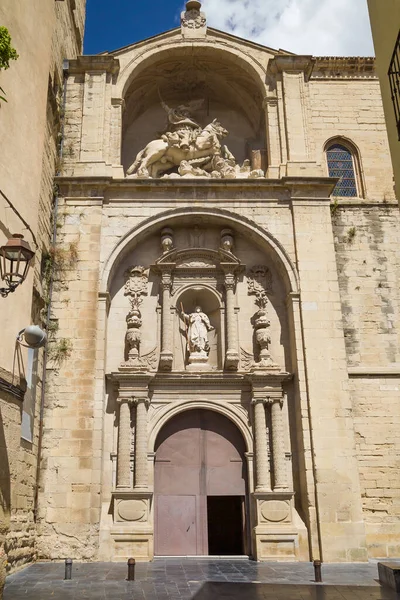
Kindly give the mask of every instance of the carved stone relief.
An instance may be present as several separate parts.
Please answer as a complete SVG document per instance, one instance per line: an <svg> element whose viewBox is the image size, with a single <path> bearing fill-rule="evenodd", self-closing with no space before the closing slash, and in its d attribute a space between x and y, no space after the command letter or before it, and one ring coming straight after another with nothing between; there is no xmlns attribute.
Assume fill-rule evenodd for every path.
<svg viewBox="0 0 400 600"><path fill-rule="evenodd" d="M143 300L143 296L147 296L148 275L146 269L141 266L135 266L125 271L125 291L124 295L129 297L131 309L126 318L127 324L127 330L125 338L125 351L126 359L122 366L137 367L142 367L143 365L140 359L141 328L142 324L141 313L139 307Z"/></svg>
<svg viewBox="0 0 400 600"><path fill-rule="evenodd" d="M134 178L178 178L182 177L189 178L243 179L264 177L264 172L260 170L251 170L250 160L245 160L243 165L238 165L233 155L222 141L229 133L216 118L204 127L195 120L192 114L201 101L197 101L171 108L162 101L162 105L167 114L168 124L166 132L156 139L148 143L146 147L138 153L134 162L127 170L127 176Z"/></svg>
<svg viewBox="0 0 400 600"><path fill-rule="evenodd" d="M119 521L141 521L146 520L147 510L147 506L145 501L139 500L130 499L128 500L120 500L117 505L117 515Z"/></svg>
<svg viewBox="0 0 400 600"><path fill-rule="evenodd" d="M261 503L260 507L260 511L262 519L267 522L277 523L280 522L287 521L290 514L290 506L289 502L284 501L280 500L269 500Z"/></svg>
<svg viewBox="0 0 400 600"><path fill-rule="evenodd" d="M274 362L269 351L269 347L271 340L269 332L270 322L267 311L268 299L267 292L272 293L272 278L270 270L266 266L260 265L256 265L248 272L248 294L256 296L255 302L259 309L252 317L252 323L254 328L256 341L260 350L259 355L259 360L255 363L257 368L265 369L266 368L278 368Z"/></svg>

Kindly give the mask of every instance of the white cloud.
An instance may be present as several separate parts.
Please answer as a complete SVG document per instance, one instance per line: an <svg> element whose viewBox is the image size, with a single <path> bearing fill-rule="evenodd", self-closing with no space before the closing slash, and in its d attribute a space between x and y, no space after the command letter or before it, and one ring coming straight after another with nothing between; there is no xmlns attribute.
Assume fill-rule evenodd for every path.
<svg viewBox="0 0 400 600"><path fill-rule="evenodd" d="M276 49L281 48L299 54L325 55L370 56L374 54L366 0L203 0L203 9L206 13L209 26L219 29Z"/></svg>

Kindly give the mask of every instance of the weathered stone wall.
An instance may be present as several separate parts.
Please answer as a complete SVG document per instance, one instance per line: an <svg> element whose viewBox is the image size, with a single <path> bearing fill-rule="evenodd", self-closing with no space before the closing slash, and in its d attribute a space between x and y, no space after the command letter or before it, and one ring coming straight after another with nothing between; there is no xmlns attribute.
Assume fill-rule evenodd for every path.
<svg viewBox="0 0 400 600"><path fill-rule="evenodd" d="M326 80L312 79L309 84L310 96L310 125L315 145L316 160L323 165L324 171L328 174L324 152L326 142L332 138L339 137L349 140L355 145L359 152L360 169L358 174L360 195L374 201L390 201L394 199L393 180L386 129L380 92L379 81L375 78L366 77L352 80L340 79Z"/></svg>
<svg viewBox="0 0 400 600"><path fill-rule="evenodd" d="M2 81L8 92L9 103L2 107L2 139L7 140L9 159L2 164L2 189L31 226L37 241L37 249L31 235L1 198L0 211L1 235L22 231L36 252L33 269L24 285L6 300L2 300L1 319L3 335L0 356L3 378L18 387L24 388L23 376L27 366L27 355L25 350L20 351L14 378L11 373L13 367L15 338L20 329L32 323L44 326L46 311L46 291L41 270L43 252L48 253L52 231L52 218L54 187L53 177L59 167L57 155L59 150L62 108L63 58L75 56L82 51L83 24L86 0L55 2L49 0L31 12L26 5L23 19L13 3L3 3L1 9L2 23L8 26L15 46L20 56ZM22 400L0 390L0 405L3 434L0 442L1 454L0 557L0 598L6 558L8 570L13 570L35 559L36 553L35 545L36 527L34 518L43 354L40 349L37 363L36 403L33 409L33 430L32 441L21 439Z"/></svg>
<svg viewBox="0 0 400 600"><path fill-rule="evenodd" d="M82 206L76 211L61 203L59 218L64 225L59 238L59 247L69 255L69 261L54 289L52 312L59 326L51 357L44 416L45 425L42 458L41 486L43 490L39 501L38 524L38 557L59 558L67 553L74 557L93 560L97 547L97 525L99 521L100 469L100 449L102 414L96 414L94 407L96 350L95 352L98 279L100 240L101 210L96 206Z"/></svg>
<svg viewBox="0 0 400 600"><path fill-rule="evenodd" d="M400 466L398 461L400 442L398 434L400 397L399 298L400 268L398 251L399 243L399 210L397 205L385 203L367 206L347 201L332 206L337 262L353 409L354 426L369 554L374 557L395 556L400 552L398 542L400 535L399 517L400 511Z"/></svg>

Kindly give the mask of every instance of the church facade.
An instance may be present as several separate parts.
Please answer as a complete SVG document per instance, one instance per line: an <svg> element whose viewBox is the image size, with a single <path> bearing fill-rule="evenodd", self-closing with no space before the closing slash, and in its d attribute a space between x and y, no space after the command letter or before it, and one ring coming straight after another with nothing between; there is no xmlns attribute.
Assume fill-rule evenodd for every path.
<svg viewBox="0 0 400 600"><path fill-rule="evenodd" d="M101 560L150 560L155 556L247 555L257 560L292 560L357 561L400 554L399 436L399 219L378 82L372 58L317 58L264 47L209 28L198 0L189 0L177 29L114 52L68 61L62 176L58 178L58 252L66 259L53 290L52 316L57 334L47 379L38 516L38 557Z"/></svg>

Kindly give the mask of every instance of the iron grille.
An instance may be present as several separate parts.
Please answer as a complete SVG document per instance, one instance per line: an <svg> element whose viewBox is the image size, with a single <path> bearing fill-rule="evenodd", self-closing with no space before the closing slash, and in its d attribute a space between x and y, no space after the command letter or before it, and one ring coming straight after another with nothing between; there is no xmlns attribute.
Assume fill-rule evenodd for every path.
<svg viewBox="0 0 400 600"><path fill-rule="evenodd" d="M388 73L390 84L391 92L391 96L395 112L396 123L397 123L398 138L400 141L400 30L399 32L389 69Z"/></svg>
<svg viewBox="0 0 400 600"><path fill-rule="evenodd" d="M357 197L357 190L353 158L352 153L345 147L339 144L334 144L327 149L327 159L329 174L330 177L337 177L339 180L332 194L333 196L352 197Z"/></svg>

